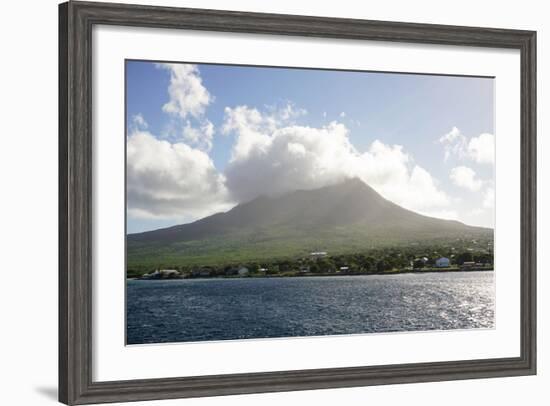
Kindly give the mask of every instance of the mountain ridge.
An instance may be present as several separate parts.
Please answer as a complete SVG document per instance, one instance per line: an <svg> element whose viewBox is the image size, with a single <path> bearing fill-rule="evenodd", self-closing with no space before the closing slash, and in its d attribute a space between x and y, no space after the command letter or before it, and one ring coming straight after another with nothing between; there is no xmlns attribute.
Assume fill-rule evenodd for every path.
<svg viewBox="0 0 550 406"><path fill-rule="evenodd" d="M208 224L229 215L251 209L255 211L258 205L266 203L270 206L280 203L282 199L286 199L289 197L295 197L299 198L303 195L313 194L317 195L329 190L334 191L341 196L344 191L344 197L349 197L350 188L355 187L367 189L371 193L376 195L377 204L375 208L379 209L381 205L379 200L383 201L384 206L390 208L397 208L410 214L416 216L426 219L441 221L462 226L491 230L489 228L467 225L455 220L441 219L424 215L402 207L384 198L380 195L371 187L357 178L352 178L343 182L311 190L301 189L293 191L274 197L263 195L244 203L239 204L225 212L220 212L186 224L176 225L148 231L128 234L129 237L132 236L140 240L139 236L149 236L164 231L175 233L181 231L190 226L194 227L198 225ZM233 222L232 226L242 226L242 223ZM369 208L372 215L372 207ZM319 197L311 195L312 198ZM296 203L294 199L292 203Z"/></svg>
<svg viewBox="0 0 550 406"><path fill-rule="evenodd" d="M278 196L261 196L221 213L217 213L190 223L127 235L128 263L134 263L148 256L161 260L163 253L166 257L177 258L184 262L188 259L208 261L208 256L233 258L242 252L245 258L269 255L295 254L317 249L347 250L375 244L388 245L414 241L491 236L492 229L467 225L454 220L444 220L423 215L404 208L384 198L371 187L355 177L343 182L311 190L297 190Z"/></svg>

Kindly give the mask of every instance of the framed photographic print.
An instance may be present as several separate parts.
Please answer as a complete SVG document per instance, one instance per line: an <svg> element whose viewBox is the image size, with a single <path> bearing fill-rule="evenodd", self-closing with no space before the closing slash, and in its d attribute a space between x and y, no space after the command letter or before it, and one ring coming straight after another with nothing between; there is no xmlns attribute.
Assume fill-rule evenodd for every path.
<svg viewBox="0 0 550 406"><path fill-rule="evenodd" d="M60 295L59 398L66 405L523 375L536 374L536 221L536 81L535 32L526 31L68 1L59 7Z"/></svg>

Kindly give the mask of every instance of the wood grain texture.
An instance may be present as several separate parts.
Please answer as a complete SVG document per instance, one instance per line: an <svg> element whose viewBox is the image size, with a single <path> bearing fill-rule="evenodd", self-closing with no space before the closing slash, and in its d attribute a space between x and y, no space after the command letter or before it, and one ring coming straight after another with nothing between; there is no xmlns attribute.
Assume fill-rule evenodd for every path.
<svg viewBox="0 0 550 406"><path fill-rule="evenodd" d="M536 373L536 76L536 32L529 31L387 22L239 12L78 2L60 4L59 14L59 331L59 401L68 404L79 404L207 396L434 381L525 375ZM315 37L520 49L521 56L521 355L515 358L291 371L107 382L92 382L92 375L92 218L91 45L91 32L94 24L268 34L308 36Z"/></svg>
<svg viewBox="0 0 550 406"><path fill-rule="evenodd" d="M68 82L67 78L68 58L68 26L67 3L59 6L59 34L58 77L59 81L58 110L59 133L58 140L59 192L58 223L58 261L59 271L58 288L59 292L58 305L58 336L58 366L59 374L58 379L59 397L62 402L68 402L67 390L70 385L69 381L68 347L69 343L68 330L69 304L67 295L69 290L67 285L69 279L67 258L68 254L68 208L67 203L68 193L67 172L68 166L68 153L67 149L68 133Z"/></svg>

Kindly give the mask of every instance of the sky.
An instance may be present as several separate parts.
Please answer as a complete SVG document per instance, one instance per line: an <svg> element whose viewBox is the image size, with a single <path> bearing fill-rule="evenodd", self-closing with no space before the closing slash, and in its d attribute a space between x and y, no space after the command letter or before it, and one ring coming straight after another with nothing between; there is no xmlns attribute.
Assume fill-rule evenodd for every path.
<svg viewBox="0 0 550 406"><path fill-rule="evenodd" d="M277 195L300 189L313 189L340 182L351 177L359 177L386 198L408 209L430 216L461 221L471 225L494 227L494 79L489 78L226 65L126 61L127 232L131 233L191 222L263 195Z"/></svg>

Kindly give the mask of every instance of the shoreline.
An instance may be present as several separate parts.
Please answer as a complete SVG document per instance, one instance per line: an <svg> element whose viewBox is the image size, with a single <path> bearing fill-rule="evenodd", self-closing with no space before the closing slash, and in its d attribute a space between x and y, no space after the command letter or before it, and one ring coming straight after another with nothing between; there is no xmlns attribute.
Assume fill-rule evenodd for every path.
<svg viewBox="0 0 550 406"><path fill-rule="evenodd" d="M335 277L358 276L385 276L407 274L421 274L444 273L457 273L461 272L465 273L474 272L494 272L494 268L489 269L483 268L477 268L473 269L444 269L438 270L434 269L424 270L402 270L386 272L381 272L365 273L359 272L337 273L299 273L292 275L287 274L267 275L257 275L239 276L235 275L227 276L211 276L185 277L185 276L166 278L151 278L127 277L126 280L157 281L198 279L203 280L214 279L259 279L282 278L296 278L319 277Z"/></svg>

